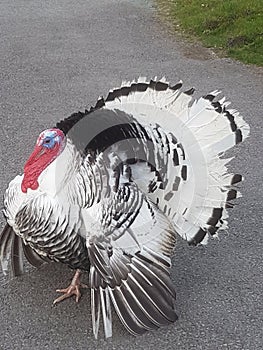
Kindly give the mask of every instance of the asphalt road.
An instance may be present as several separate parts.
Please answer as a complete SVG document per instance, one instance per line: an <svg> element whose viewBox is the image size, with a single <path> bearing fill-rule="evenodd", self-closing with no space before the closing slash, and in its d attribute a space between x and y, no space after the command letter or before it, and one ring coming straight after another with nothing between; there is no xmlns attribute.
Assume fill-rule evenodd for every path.
<svg viewBox="0 0 263 350"><path fill-rule="evenodd" d="M22 168L23 162L29 154L39 132L54 125L56 121L94 103L98 96L107 93L108 89L119 85L122 79L132 79L141 75L151 77L164 75L172 82L182 79L187 89L194 85L198 90L197 95L220 88L232 102L232 106L240 111L251 125L251 138L235 150L236 157L230 166L247 178L242 185L243 198L231 212L229 233L222 236L220 240L210 241L206 248L189 248L187 244L179 239L173 262L172 276L177 290L176 307L179 319L175 324L137 338L128 335L115 317L113 339L95 341L92 334L88 292L84 294L80 303L76 305L72 299L51 308L56 288L65 286L73 273L64 266L50 265L8 282L3 281L0 290L0 348L6 350L25 349L77 349L128 349L227 350L253 350L262 349L263 336L262 283L262 194L262 133L262 70L226 59L219 58L210 51L197 45L187 44L170 34L166 25L162 24L150 2L126 0L70 0L2 0L0 4L0 107L0 156L1 162L0 193L3 193L8 183ZM1 228L5 222L1 216Z"/></svg>

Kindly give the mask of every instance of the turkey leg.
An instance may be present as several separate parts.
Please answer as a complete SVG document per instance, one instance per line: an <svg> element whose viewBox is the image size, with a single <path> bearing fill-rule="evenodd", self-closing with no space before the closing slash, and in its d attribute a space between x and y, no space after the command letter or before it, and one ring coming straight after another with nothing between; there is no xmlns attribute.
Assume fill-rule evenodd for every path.
<svg viewBox="0 0 263 350"><path fill-rule="evenodd" d="M81 270L77 269L75 274L72 280L70 285L67 288L63 289L57 289L56 292L62 293L64 294L54 300L53 305L54 305L61 301L74 295L76 296L76 302L78 302L81 296L80 290L81 286L83 288L88 288L88 286L84 284L83 285L80 281Z"/></svg>

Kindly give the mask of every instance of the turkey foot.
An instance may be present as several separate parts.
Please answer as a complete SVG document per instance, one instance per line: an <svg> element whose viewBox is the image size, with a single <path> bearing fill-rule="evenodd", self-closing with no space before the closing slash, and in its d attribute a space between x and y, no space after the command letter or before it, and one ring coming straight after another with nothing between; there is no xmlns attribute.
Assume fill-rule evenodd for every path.
<svg viewBox="0 0 263 350"><path fill-rule="evenodd" d="M78 302L81 296L80 290L81 286L83 288L88 288L88 286L84 284L80 283L80 280L81 270L78 269L75 274L72 280L70 286L64 289L57 289L56 292L62 293L64 294L54 300L53 305L54 305L61 301L74 295L76 296L76 302Z"/></svg>

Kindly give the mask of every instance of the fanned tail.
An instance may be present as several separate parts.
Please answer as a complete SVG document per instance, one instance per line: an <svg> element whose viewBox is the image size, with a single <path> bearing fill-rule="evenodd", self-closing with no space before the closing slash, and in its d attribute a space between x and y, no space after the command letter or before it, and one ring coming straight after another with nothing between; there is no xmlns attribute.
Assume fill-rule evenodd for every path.
<svg viewBox="0 0 263 350"><path fill-rule="evenodd" d="M111 91L105 100L100 99L97 105L101 108L124 112L133 117L137 122L137 136L152 146L145 151L145 164L137 163L131 166L133 180L137 183L140 188L172 221L177 232L191 244L206 243L209 236L215 236L220 229L226 229L228 215L226 209L233 206L231 201L240 195L235 185L243 179L241 175L228 173L226 166L230 159L222 159L222 155L229 149L246 138L249 133L249 127L236 110L226 108L230 104L223 99L217 101L218 91L214 91L207 95L196 100L192 98L194 90L182 91L182 82L170 87L164 78L160 81L154 80L147 82L145 78L139 78L138 81L124 82L122 87Z"/></svg>

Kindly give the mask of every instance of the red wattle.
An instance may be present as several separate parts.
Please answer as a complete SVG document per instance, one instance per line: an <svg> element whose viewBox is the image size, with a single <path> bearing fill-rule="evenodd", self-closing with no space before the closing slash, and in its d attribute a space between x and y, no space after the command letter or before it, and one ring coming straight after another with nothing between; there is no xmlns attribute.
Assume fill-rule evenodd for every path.
<svg viewBox="0 0 263 350"><path fill-rule="evenodd" d="M29 188L33 190L36 190L39 186L39 184L37 180L31 178L27 178L27 177L25 174L21 184L21 190L23 193L27 193L27 191Z"/></svg>
<svg viewBox="0 0 263 350"><path fill-rule="evenodd" d="M25 186L24 181L24 179L21 184L21 190L23 193L27 193L27 188L29 187Z"/></svg>
<svg viewBox="0 0 263 350"><path fill-rule="evenodd" d="M24 169L24 177L21 185L21 189L23 193L27 193L28 188L35 190L39 187L38 178L45 168L55 159L58 152L58 147L54 147L53 149L48 149L42 146L37 145L33 151L31 155L25 164Z"/></svg>

